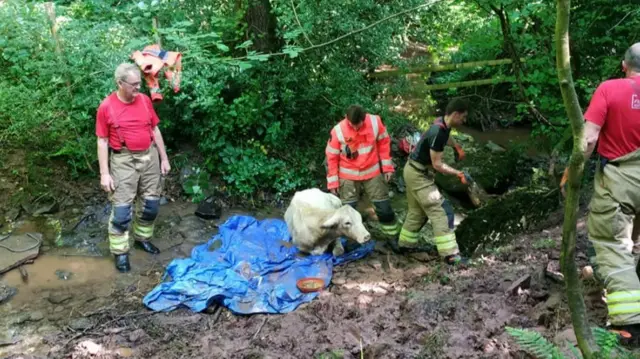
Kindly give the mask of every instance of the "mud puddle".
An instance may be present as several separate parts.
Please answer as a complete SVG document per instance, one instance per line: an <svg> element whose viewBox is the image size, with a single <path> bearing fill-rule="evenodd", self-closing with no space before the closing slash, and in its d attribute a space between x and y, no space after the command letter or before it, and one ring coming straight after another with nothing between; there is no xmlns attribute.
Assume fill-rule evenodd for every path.
<svg viewBox="0 0 640 359"><path fill-rule="evenodd" d="M53 254L45 254L40 256L32 263L23 266L28 275L26 284L18 270L11 270L3 275L3 282L17 289L17 294L10 300L13 305L20 305L31 302L37 294L43 291L65 288L71 290L75 287L90 284L110 283L116 275L112 259L107 257L95 257L97 258L74 256L61 256Z"/></svg>

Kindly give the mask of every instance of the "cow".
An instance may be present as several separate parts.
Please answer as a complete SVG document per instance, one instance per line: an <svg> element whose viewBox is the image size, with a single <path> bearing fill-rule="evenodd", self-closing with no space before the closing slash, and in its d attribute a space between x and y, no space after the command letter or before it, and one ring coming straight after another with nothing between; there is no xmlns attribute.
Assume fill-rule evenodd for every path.
<svg viewBox="0 0 640 359"><path fill-rule="evenodd" d="M343 205L340 199L332 194L314 188L296 192L293 197L284 215L285 220L294 245L302 252L317 255L323 254L331 244L335 243L332 252L335 257L344 254L344 248L339 237L345 237L360 243L364 243L370 240L371 236L362 223L362 217L360 213L349 205Z"/></svg>

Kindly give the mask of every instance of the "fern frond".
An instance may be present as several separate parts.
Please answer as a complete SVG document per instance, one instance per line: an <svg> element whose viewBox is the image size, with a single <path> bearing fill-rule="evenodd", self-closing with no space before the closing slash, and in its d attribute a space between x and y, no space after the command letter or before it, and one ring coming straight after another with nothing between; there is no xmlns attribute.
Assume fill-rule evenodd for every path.
<svg viewBox="0 0 640 359"><path fill-rule="evenodd" d="M507 333L512 336L520 347L529 354L534 356L538 359L564 359L558 348L551 343L538 332L509 327L505 327Z"/></svg>
<svg viewBox="0 0 640 359"><path fill-rule="evenodd" d="M638 356L629 351L620 344L618 338L617 334L614 333L599 327L593 327L592 332L597 345L599 348L598 358L610 358L629 359L638 358Z"/></svg>
<svg viewBox="0 0 640 359"><path fill-rule="evenodd" d="M571 345L567 345L574 356L575 358L579 358L579 359L583 358L582 354L581 353L573 344L569 343Z"/></svg>

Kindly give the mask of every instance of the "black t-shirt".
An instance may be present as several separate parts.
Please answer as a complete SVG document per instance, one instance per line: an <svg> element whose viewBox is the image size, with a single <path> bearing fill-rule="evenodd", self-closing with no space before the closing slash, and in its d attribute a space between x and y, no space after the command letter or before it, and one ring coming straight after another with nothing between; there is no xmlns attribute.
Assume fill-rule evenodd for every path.
<svg viewBox="0 0 640 359"><path fill-rule="evenodd" d="M425 165L431 165L430 149L438 152L443 152L448 141L451 129L448 127L442 118L438 118L422 136L417 145L410 155L411 159Z"/></svg>

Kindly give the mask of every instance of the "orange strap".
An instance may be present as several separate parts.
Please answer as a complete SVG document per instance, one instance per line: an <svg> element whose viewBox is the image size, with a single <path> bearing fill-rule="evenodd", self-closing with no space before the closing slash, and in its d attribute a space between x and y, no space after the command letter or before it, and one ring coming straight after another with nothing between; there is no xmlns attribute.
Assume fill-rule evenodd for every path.
<svg viewBox="0 0 640 359"><path fill-rule="evenodd" d="M564 172L560 183L560 187L564 187L568 179L568 172L569 168L567 167Z"/></svg>

